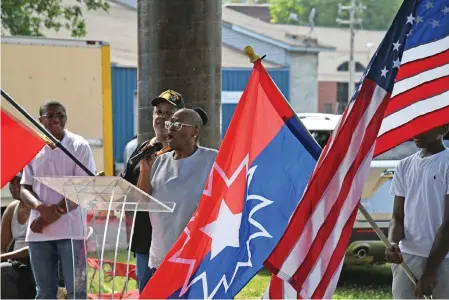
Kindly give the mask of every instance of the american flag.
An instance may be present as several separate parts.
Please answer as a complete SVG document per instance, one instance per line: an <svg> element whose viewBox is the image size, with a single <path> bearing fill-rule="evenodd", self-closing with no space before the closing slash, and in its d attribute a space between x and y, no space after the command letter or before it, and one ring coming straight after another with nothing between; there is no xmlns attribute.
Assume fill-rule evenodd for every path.
<svg viewBox="0 0 449 300"><path fill-rule="evenodd" d="M387 115L382 128L386 143L381 142L381 152L390 149L406 140L408 136L402 132L412 123L416 133L420 133L423 129L438 126L442 121L435 120L438 109L447 113L442 122L449 117L447 110L449 105L448 88L448 64L449 0L441 0L434 2L426 2L418 0L406 0L402 5L393 23L371 61L337 127L321 155L302 198L291 218L289 224L280 241L265 263L265 267L274 274L264 298L331 298L335 290L341 270L345 253L356 216L364 184L368 176L378 134L387 111ZM437 85L429 91L428 86L421 88L422 81ZM396 85L395 80L400 68L401 70ZM424 125L420 123L420 119L431 124ZM403 98L399 97L405 92L409 94ZM428 118L424 115L436 112ZM395 101L389 103L393 95ZM414 90L415 85L419 92Z"/></svg>
<svg viewBox="0 0 449 300"><path fill-rule="evenodd" d="M389 150L399 144L406 141L423 132L449 123L449 7L449 1L444 0L421 2L414 13L407 18L407 24L412 24L407 36L406 44L395 44L396 48L404 47L402 60L395 60L388 70L400 67L392 93L377 140L374 156Z"/></svg>

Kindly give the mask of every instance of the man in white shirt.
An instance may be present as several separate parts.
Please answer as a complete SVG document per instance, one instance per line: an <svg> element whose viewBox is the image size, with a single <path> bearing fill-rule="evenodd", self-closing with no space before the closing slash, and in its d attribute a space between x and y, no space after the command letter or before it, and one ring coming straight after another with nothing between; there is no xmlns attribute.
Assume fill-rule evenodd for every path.
<svg viewBox="0 0 449 300"><path fill-rule="evenodd" d="M86 219L80 208L66 208L64 197L53 190L36 181L33 177L46 176L87 176L85 172L59 148L52 149L47 144L25 168L21 182L21 195L23 202L32 208L26 238L29 245L29 253L37 290L36 299L56 299L57 295L59 279L58 274L58 262L61 266L67 291L68 298L87 299L87 278L85 254ZM41 106L39 112L40 116L39 120L54 137L83 164L91 171L95 173L95 164L89 144L84 138L64 129L67 118L65 106L56 101L49 101Z"/></svg>
<svg viewBox="0 0 449 300"><path fill-rule="evenodd" d="M421 151L402 160L396 168L391 190L395 197L393 215L389 231L389 240L393 246L385 251L387 260L393 264L393 281L392 288L394 299L404 299L421 298L425 295L434 298L449 298L449 158L449 150L443 145L443 136L448 133L449 126L444 126L429 131L414 138L415 143ZM399 265L403 260L418 279L416 289Z"/></svg>

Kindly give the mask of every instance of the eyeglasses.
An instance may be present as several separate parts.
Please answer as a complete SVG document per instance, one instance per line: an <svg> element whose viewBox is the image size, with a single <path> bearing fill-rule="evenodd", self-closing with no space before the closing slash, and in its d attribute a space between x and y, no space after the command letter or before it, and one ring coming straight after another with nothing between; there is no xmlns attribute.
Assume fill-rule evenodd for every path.
<svg viewBox="0 0 449 300"><path fill-rule="evenodd" d="M41 116L47 119L51 119L50 120L55 118L60 120L64 120L67 116L64 114L46 114Z"/></svg>
<svg viewBox="0 0 449 300"><path fill-rule="evenodd" d="M183 126L192 127L196 127L195 125L187 124L179 122L177 122L165 121L165 127L168 131L169 130L172 128L176 131L177 131L181 130Z"/></svg>

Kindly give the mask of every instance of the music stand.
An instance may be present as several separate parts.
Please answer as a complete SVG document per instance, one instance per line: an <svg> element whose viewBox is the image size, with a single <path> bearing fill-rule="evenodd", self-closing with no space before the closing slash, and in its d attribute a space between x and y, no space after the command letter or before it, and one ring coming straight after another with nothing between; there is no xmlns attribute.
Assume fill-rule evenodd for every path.
<svg viewBox="0 0 449 300"><path fill-rule="evenodd" d="M83 226L83 235L86 241L88 237L87 222L87 211L93 211L95 225L97 216L96 212L101 211L107 211L102 240L100 259L99 286L98 292L101 299L101 270L103 270L104 253L107 237L108 227L112 211L120 211L120 215L118 227L118 233L116 237L114 253L114 265L112 273L112 295L114 295L116 266L122 222L126 212L132 212L132 221L128 244L128 250L126 280L124 291L127 290L129 264L135 219L137 211L168 213L172 213L175 208L175 202L162 202L149 195L120 177L116 176L66 176L62 177L34 177L34 179L52 189L65 197L68 208L74 203L80 206L67 214L72 218L81 218ZM75 259L73 255L73 239L72 242L72 256L73 262L75 265ZM98 253L98 241L96 236L96 247ZM73 266L73 271L75 274L75 266ZM85 254L87 261L87 250ZM76 277L74 273L74 282Z"/></svg>

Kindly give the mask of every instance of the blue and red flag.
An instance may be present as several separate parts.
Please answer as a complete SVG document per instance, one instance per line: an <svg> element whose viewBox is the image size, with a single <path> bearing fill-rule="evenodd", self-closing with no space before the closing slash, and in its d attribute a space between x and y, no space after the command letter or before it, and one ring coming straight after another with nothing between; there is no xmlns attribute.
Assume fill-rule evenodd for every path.
<svg viewBox="0 0 449 300"><path fill-rule="evenodd" d="M184 231L165 258L160 267L149 281L140 298L233 298L262 267L264 262L278 242L286 227L290 217L302 196L321 150L298 119L259 60L255 64L247 86L240 100L211 172L198 208Z"/></svg>

